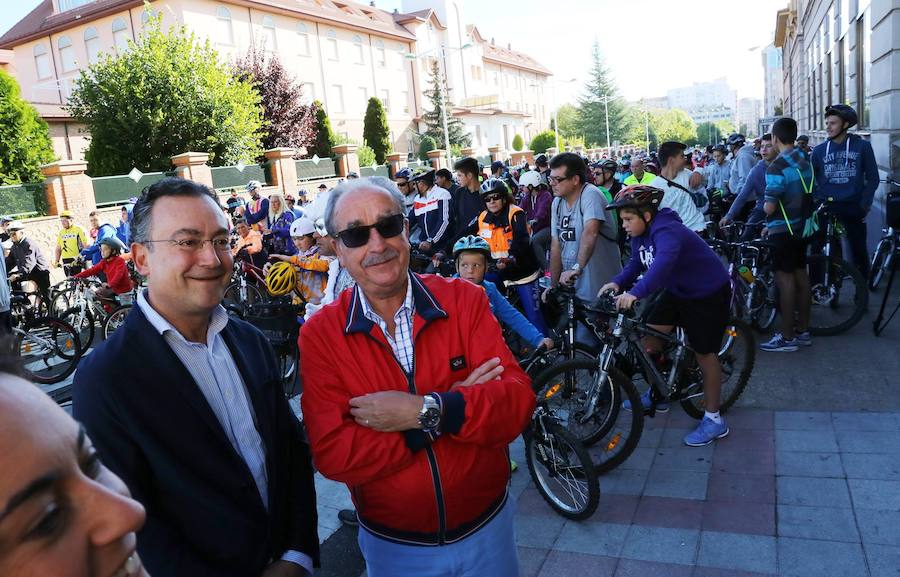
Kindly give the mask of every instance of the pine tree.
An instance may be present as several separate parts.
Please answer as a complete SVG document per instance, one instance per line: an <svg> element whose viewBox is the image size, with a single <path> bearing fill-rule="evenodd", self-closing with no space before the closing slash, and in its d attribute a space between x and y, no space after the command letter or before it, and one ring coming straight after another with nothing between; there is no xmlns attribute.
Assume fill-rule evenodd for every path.
<svg viewBox="0 0 900 577"><path fill-rule="evenodd" d="M40 165L52 162L55 156L52 148L47 125L32 106L21 97L19 86L15 79L0 69L0 185L14 184L41 181L43 177L40 170Z"/></svg>
<svg viewBox="0 0 900 577"><path fill-rule="evenodd" d="M440 81L443 80L445 100L448 107L452 108L451 92L440 72L438 63L435 59L430 72L431 88L423 92L430 102L432 110L423 114L422 118L427 127L425 135L430 136L442 148L445 144L443 125L443 112L441 98ZM465 127L461 120L448 114L447 125L449 137L449 143L465 147L469 146L471 142L471 136L466 132Z"/></svg>
<svg viewBox="0 0 900 577"><path fill-rule="evenodd" d="M311 152L321 158L328 158L332 156L332 147L336 145L336 138L327 115L321 102L317 100L313 104L316 119L314 148Z"/></svg>
<svg viewBox="0 0 900 577"><path fill-rule="evenodd" d="M623 102L617 98L617 87L609 71L602 61L598 42L595 38L592 49L592 62L583 95L579 100L578 111L578 128L586 143L606 146L610 144L607 140L606 107L604 100L608 100L609 137L611 141L623 140L627 134L629 128L626 108Z"/></svg>
<svg viewBox="0 0 900 577"><path fill-rule="evenodd" d="M376 97L371 97L368 102L367 108L364 120L363 138L365 144L369 146L374 152L376 164L384 164L386 155L391 151L390 133L385 110L380 99Z"/></svg>

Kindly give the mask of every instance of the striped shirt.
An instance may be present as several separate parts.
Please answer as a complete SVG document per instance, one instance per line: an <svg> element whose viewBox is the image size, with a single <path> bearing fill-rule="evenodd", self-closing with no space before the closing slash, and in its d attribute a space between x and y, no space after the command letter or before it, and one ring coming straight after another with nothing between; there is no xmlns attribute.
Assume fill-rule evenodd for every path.
<svg viewBox="0 0 900 577"><path fill-rule="evenodd" d="M415 309L412 290L412 279L408 277L407 282L406 296L403 304L393 316L395 327L393 335L389 332L387 323L372 309L367 300L363 291L358 286L354 289L359 292L359 300L364 316L379 326L390 345L396 359L406 373L411 374L414 369L414 348L412 335L413 317Z"/></svg>
<svg viewBox="0 0 900 577"><path fill-rule="evenodd" d="M776 211L767 217L767 226L769 234L787 233L792 229L794 235L800 236L804 227L804 203L805 187L813 187L813 174L811 166L802 152L794 148L789 151L783 152L767 167L765 179L765 201L776 205Z"/></svg>

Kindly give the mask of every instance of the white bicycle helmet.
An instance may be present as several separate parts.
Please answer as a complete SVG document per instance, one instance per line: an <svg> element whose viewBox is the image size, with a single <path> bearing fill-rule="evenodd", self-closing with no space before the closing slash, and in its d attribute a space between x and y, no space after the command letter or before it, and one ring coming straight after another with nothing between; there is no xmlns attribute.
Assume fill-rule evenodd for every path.
<svg viewBox="0 0 900 577"><path fill-rule="evenodd" d="M302 217L295 220L290 227L290 237L299 237L311 235L316 231L315 222L306 217Z"/></svg>
<svg viewBox="0 0 900 577"><path fill-rule="evenodd" d="M481 188L481 192L485 193L495 188L498 183L503 183L502 179L493 177L487 179L482 183Z"/></svg>
<svg viewBox="0 0 900 577"><path fill-rule="evenodd" d="M529 171L520 175L519 182L519 186L526 186L530 185L537 189L542 183L541 174L536 171Z"/></svg>

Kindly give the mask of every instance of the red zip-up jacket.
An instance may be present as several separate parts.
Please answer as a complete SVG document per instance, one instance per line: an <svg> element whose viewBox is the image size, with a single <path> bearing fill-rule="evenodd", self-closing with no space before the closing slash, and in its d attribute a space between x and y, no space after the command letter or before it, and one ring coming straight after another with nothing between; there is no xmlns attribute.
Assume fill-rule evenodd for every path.
<svg viewBox="0 0 900 577"><path fill-rule="evenodd" d="M301 330L302 409L316 467L324 476L348 484L362 526L379 537L404 544L437 545L455 542L477 531L500 510L506 501L509 476L508 445L522 432L534 411L535 399L528 376L521 370L506 345L483 289L464 280L410 274L415 308L413 323L414 371L408 376L401 367L379 327L362 314L357 287L343 292L339 298L310 318ZM440 394L444 413L439 437L433 441L422 430L388 433L378 432L356 423L350 413L349 400L354 397L390 389L421 395L432 392ZM494 357L499 357L505 370L498 380L450 391L455 383L465 380L472 370Z"/></svg>
<svg viewBox="0 0 900 577"><path fill-rule="evenodd" d="M120 256L115 255L107 259L103 259L96 265L73 276L76 278L84 278L96 275L101 272L105 272L107 279L107 283L112 290L117 294L121 294L132 290L133 286L125 260Z"/></svg>

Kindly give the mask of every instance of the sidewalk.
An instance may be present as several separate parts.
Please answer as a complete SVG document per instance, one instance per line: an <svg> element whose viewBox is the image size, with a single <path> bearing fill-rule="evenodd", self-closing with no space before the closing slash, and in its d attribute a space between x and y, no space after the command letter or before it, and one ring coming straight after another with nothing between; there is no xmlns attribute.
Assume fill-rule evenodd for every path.
<svg viewBox="0 0 900 577"><path fill-rule="evenodd" d="M826 412L793 412L737 409L729 416L730 436L704 448L685 448L680 439L695 423L675 406L669 414L647 419L639 448L619 469L601 477L601 500L596 514L585 522L571 522L555 514L535 490L525 465L522 441L512 445L512 456L521 466L512 479L512 494L517 498L517 538L522 576L749 577L769 574L787 577L897 577L900 573L900 413ZM337 510L350 506L346 488L318 477L320 538L324 541L338 529ZM350 549L356 531L344 527L344 547Z"/></svg>

